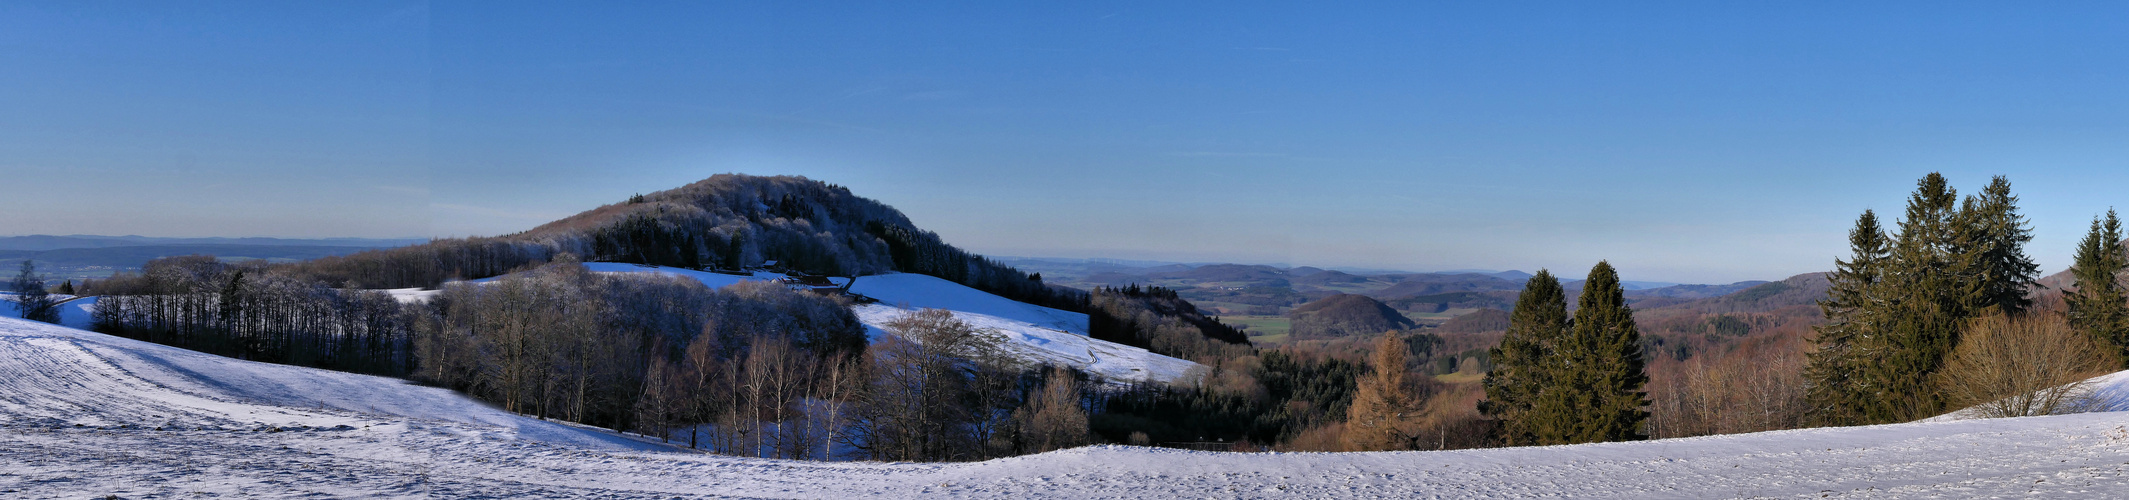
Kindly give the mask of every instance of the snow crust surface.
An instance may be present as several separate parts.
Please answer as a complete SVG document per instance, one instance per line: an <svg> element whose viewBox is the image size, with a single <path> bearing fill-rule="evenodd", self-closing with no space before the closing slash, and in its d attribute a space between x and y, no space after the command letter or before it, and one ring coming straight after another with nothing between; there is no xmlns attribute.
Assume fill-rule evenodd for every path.
<svg viewBox="0 0 2129 500"><path fill-rule="evenodd" d="M1629 443L1438 452L1244 454L1101 446L974 463L817 463L723 457L673 451L632 438L503 413L447 391L408 385L396 380L234 360L16 319L0 319L0 498L168 497L593 498L1769 498L2121 498L2129 495L2129 413L2107 413L1803 430Z"/></svg>

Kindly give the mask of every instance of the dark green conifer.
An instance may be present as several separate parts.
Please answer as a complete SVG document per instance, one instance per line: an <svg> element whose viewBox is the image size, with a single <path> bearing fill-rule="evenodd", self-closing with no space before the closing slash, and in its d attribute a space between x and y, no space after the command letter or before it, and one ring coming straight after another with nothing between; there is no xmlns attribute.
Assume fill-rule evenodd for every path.
<svg viewBox="0 0 2129 500"><path fill-rule="evenodd" d="M2129 298L2118 280L2120 275L2129 264L2129 255L2125 255L2121 225L2115 211L2110 209L2103 219L2095 218L2086 237L2080 242L2071 271L2075 279L2075 288L2064 295L2071 325L2097 338L2101 343L2114 348L2113 356L2129 361Z"/></svg>
<svg viewBox="0 0 2129 500"><path fill-rule="evenodd" d="M2018 316L2032 305L2026 293L2037 282L2039 266L2023 251L2024 245L2032 239L2031 229L2016 208L2017 197L2010 192L2010 183L2005 177L1996 175L1978 196L1969 197L1962 206L1956 244L1968 280L1964 287L1971 312L1976 315L1998 312Z"/></svg>
<svg viewBox="0 0 2129 500"><path fill-rule="evenodd" d="M1828 323L1815 327L1816 335L1811 339L1817 348L1810 355L1805 374L1808 385L1806 399L1811 408L1812 418L1823 425L1849 425L1859 422L1865 398L1856 373L1866 360L1860 356L1860 347L1872 331L1870 314L1879 311L1874 306L1883 271L1889 257L1889 242L1873 211L1866 210L1849 233L1851 257L1845 261L1836 259L1836 269L1827 275L1830 286L1827 297L1818 303Z"/></svg>
<svg viewBox="0 0 2129 500"><path fill-rule="evenodd" d="M1500 344L1489 352L1493 365L1483 382L1487 398L1479 403L1481 413L1498 422L1497 432L1503 443L1511 446L1539 444L1531 409L1540 392L1553 380L1554 346L1565 333L1567 322L1565 292L1557 278L1542 269L1527 281L1511 314L1509 326Z"/></svg>
<svg viewBox="0 0 2129 500"><path fill-rule="evenodd" d="M1560 349L1570 367L1570 389L1587 395L1588 406L1582 413L1583 423L1574 426L1569 442L1606 442L1644 439L1642 427L1648 416L1645 386L1648 382L1637 325L1625 300L1623 287L1614 268L1601 260L1591 271L1586 281L1570 326L1568 340Z"/></svg>
<svg viewBox="0 0 2129 500"><path fill-rule="evenodd" d="M1929 380L1957 340L1958 329L1970 313L1975 296L1970 263L1964 259L1959 234L1962 221L1955 192L1939 173L1931 173L1920 181L1910 198L1885 270L1878 299L1871 304L1871 330L1861 341L1859 356L1870 361L1860 370L1858 384L1863 392L1859 423L1892 423L1934 415L1942 404Z"/></svg>

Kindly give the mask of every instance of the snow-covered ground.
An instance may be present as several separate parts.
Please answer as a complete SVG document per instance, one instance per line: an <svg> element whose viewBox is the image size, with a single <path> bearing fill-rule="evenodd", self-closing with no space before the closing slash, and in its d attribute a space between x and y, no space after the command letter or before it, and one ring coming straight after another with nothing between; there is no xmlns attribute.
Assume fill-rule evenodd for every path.
<svg viewBox="0 0 2129 500"><path fill-rule="evenodd" d="M956 310L955 317L978 328L993 330L1005 338L1004 351L1029 362L1075 367L1113 382L1149 381L1167 383L1183 379L1197 363L1153 353L1145 349L1099 340L1086 336L1083 330L1073 332L1040 326L1019 320ZM906 308L877 304L856 306L857 317L867 325L871 335L883 335L886 323L915 312L917 308Z"/></svg>
<svg viewBox="0 0 2129 500"><path fill-rule="evenodd" d="M638 498L1174 498L1730 498L1734 497L1857 498L2120 498L2129 495L2129 413L2109 413L1803 430L1631 443L1442 452L1245 454L1102 446L975 463L814 463L720 457L673 451L626 437L503 413L444 390L407 385L397 380L233 360L17 319L0 319L0 498L169 497Z"/></svg>
<svg viewBox="0 0 2129 500"><path fill-rule="evenodd" d="M53 294L54 300L63 301L58 306L61 324L81 329L88 329L92 322L92 315L97 297L78 298L71 295ZM0 317L11 318L20 318L20 313L16 307L16 295L9 293L0 293Z"/></svg>

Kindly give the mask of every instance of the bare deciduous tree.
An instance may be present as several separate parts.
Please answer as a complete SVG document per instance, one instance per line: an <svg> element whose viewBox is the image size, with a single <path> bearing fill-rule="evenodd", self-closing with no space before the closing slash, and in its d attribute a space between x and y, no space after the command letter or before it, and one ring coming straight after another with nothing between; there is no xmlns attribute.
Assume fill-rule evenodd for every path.
<svg viewBox="0 0 2129 500"><path fill-rule="evenodd" d="M1960 341L1947 361L1946 368L1938 374L1938 383L1950 403L1966 414L1981 417L2003 417L2044 415L2092 411L2098 403L2086 379L2105 372L2110 360L2098 341L2071 328L2062 316L2045 310L2013 318L1997 315L1970 320Z"/></svg>
<svg viewBox="0 0 2129 500"><path fill-rule="evenodd" d="M1020 417L1023 422L1021 429L1022 437L1030 452L1044 452L1081 446L1088 444L1088 417L1082 403L1083 395L1076 379L1070 371L1062 369L1051 369L1041 393L1023 406Z"/></svg>

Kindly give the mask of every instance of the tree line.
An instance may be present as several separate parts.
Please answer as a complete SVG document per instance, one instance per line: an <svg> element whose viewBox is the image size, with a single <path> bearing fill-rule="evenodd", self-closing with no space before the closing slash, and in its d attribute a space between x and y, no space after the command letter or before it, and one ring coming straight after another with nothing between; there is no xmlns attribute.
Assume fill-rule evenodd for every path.
<svg viewBox="0 0 2129 500"><path fill-rule="evenodd" d="M206 255L157 259L146 264L140 274L122 274L83 285L92 293L100 296L92 314L93 328L101 332L242 359L397 376L410 370L415 363L407 346L411 333L409 318L398 302L383 292L337 289L267 271L261 265L224 263Z"/></svg>

